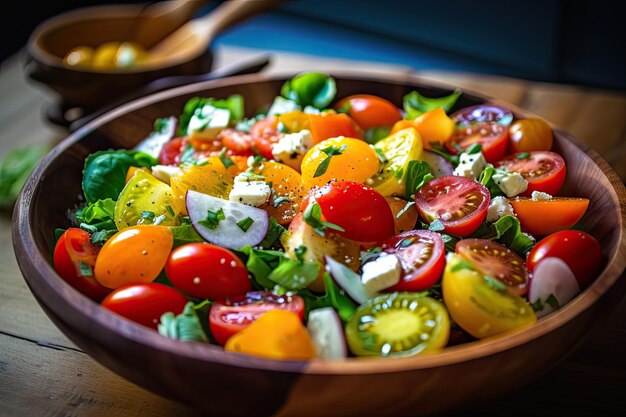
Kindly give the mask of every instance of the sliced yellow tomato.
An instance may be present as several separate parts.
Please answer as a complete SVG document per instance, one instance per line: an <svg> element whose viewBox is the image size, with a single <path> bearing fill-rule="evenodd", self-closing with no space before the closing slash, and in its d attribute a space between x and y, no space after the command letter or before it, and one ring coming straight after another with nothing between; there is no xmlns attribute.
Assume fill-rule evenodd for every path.
<svg viewBox="0 0 626 417"><path fill-rule="evenodd" d="M234 183L234 177L226 169L218 157L209 159L205 165L194 165L183 168L179 173L171 177L170 181L173 194L179 203L183 214L187 214L185 203L186 194L188 190L191 190L217 197L227 199Z"/></svg>
<svg viewBox="0 0 626 417"><path fill-rule="evenodd" d="M307 189L317 185L321 186L331 181L352 181L363 183L379 171L380 163L374 149L363 140L345 137L339 137L323 140L308 151L303 160L301 172L303 184ZM335 154L330 156L331 152ZM326 162L329 157L330 161Z"/></svg>
<svg viewBox="0 0 626 417"><path fill-rule="evenodd" d="M297 314L288 310L274 309L263 314L247 327L229 338L224 350L272 359L287 360L309 360L315 357L315 346L308 332Z"/></svg>
<svg viewBox="0 0 626 417"><path fill-rule="evenodd" d="M104 245L98 254L94 269L94 277L104 287L115 289L128 284L152 282L160 274L166 263L173 245L173 235L170 229L164 226L143 225L129 227L114 234Z"/></svg>
<svg viewBox="0 0 626 417"><path fill-rule="evenodd" d="M535 323L537 319L532 307L522 298L509 292L504 284L493 278L482 274L469 262L456 254L450 254L448 258L442 281L443 298L453 321L470 334L477 338L483 338L521 329Z"/></svg>
<svg viewBox="0 0 626 417"><path fill-rule="evenodd" d="M288 132L298 132L305 129L310 129L310 122L308 114L298 110L284 113L277 116L279 123L282 123Z"/></svg>
<svg viewBox="0 0 626 417"><path fill-rule="evenodd" d="M182 205L175 197L170 186L164 183L146 171L137 169L119 195L114 211L115 223L118 229L121 230L130 226L145 224L177 225L176 217L181 211Z"/></svg>
<svg viewBox="0 0 626 417"><path fill-rule="evenodd" d="M438 108L424 113L412 121L402 120L397 122L393 127L391 133L395 133L408 127L414 127L420 135L423 142L424 149L430 149L430 143L434 142L442 144L451 136L455 129L455 124L442 108Z"/></svg>
<svg viewBox="0 0 626 417"><path fill-rule="evenodd" d="M384 162L379 172L373 176L368 184L384 196L399 195L404 196L406 188L404 177L410 161L420 159L422 152L422 142L419 134L415 128L410 127L399 131L376 143L375 148L379 149L384 158Z"/></svg>
<svg viewBox="0 0 626 417"><path fill-rule="evenodd" d="M259 207L266 210L270 216L274 217L280 224L285 225L289 224L294 217L300 212L300 205L305 193L300 174L292 168L284 164L272 161L266 161L255 172L265 177L265 181L272 184L272 188L273 192L271 201Z"/></svg>

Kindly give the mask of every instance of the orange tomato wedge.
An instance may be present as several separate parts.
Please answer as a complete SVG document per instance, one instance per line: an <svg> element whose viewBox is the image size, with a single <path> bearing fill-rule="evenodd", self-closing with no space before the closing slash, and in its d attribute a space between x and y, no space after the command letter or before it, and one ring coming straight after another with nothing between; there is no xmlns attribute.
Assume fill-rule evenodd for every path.
<svg viewBox="0 0 626 417"><path fill-rule="evenodd" d="M442 144L451 136L455 128L454 122L450 119L442 108L438 108L422 114L414 120L402 120L394 124L390 135L408 127L413 127L418 131L423 142L424 149L430 149L430 142L436 142Z"/></svg>
<svg viewBox="0 0 626 417"><path fill-rule="evenodd" d="M585 198L555 197L549 200L535 200L525 197L519 197L509 200L521 224L522 229L527 232L536 235L548 235L558 231L569 229L573 226L582 218L586 211L589 204L589 199Z"/></svg>
<svg viewBox="0 0 626 417"><path fill-rule="evenodd" d="M259 207L266 210L270 216L275 218L282 225L287 225L300 211L300 205L305 192L302 182L301 175L294 169L284 164L272 161L268 161L263 163L257 173L264 176L267 183L272 183L273 194L270 202L266 203Z"/></svg>

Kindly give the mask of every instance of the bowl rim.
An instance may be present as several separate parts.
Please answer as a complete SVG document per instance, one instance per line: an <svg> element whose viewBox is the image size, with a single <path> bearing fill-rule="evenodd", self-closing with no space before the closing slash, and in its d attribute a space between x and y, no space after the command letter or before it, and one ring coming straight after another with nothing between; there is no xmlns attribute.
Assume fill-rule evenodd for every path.
<svg viewBox="0 0 626 417"><path fill-rule="evenodd" d="M114 69L100 70L96 69L70 66L63 64L63 59L45 49L42 44L42 40L50 33L78 21L101 20L134 17L139 17L141 13L149 4L145 3L137 4L106 4L83 7L70 10L60 13L39 23L31 33L26 44L26 50L33 59L47 66L57 69L71 72L101 76L111 75L122 76L131 76L135 74L146 74L170 69L195 59L211 51L208 47L199 49L183 59L164 60L165 65L155 65L131 67L131 69Z"/></svg>
<svg viewBox="0 0 626 417"><path fill-rule="evenodd" d="M447 348L437 353L399 358L351 358L332 360L315 359L306 362L272 360L224 351L221 347L194 342L185 343L162 336L156 332L103 309L58 277L52 265L38 253L36 241L29 223L34 211L31 203L41 177L54 160L85 135L119 116L158 102L203 90L246 84L259 84L289 79L298 73L291 71L270 74L256 74L236 76L190 84L146 96L125 104L102 115L71 134L53 148L31 175L18 199L14 213L12 229L14 248L22 274L33 291L29 280L39 280L73 308L82 311L92 309L95 313L90 319L110 331L145 348L163 351L173 355L234 366L265 370L323 375L350 375L385 373L440 367L478 359L526 344L568 323L589 308L623 277L626 266L626 188L613 169L594 150L583 144L568 133L554 126L557 133L572 143L601 169L611 185L612 198L621 204L621 216L616 220L619 230L617 247L607 260L607 266L591 285L564 307L540 320L536 324L510 334L504 334ZM347 71L325 71L337 79L379 82L417 88L439 88L452 90L457 87L448 84L425 80L414 74L364 74ZM464 88L463 94L478 99L507 106L517 115L540 117L511 104Z"/></svg>

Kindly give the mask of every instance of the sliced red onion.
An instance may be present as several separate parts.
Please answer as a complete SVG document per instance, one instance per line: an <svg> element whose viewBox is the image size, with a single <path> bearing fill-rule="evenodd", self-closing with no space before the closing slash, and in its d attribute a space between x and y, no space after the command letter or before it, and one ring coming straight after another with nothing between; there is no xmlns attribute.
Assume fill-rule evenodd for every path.
<svg viewBox="0 0 626 417"><path fill-rule="evenodd" d="M351 270L350 268L328 256L325 256L326 268L337 285L352 299L359 304L361 304L376 295L369 292L362 283L360 275Z"/></svg>
<svg viewBox="0 0 626 417"><path fill-rule="evenodd" d="M339 359L347 357L347 346L344 334L344 327L336 311L331 306L313 310L309 314L307 328L316 347L317 357L325 359Z"/></svg>
<svg viewBox="0 0 626 417"><path fill-rule="evenodd" d="M563 260L553 257L543 258L536 266L530 284L528 297L530 302L533 304L540 300L544 308L536 312L538 317L542 317L555 310L562 307L580 293L580 288L575 276L569 267Z"/></svg>
<svg viewBox="0 0 626 417"><path fill-rule="evenodd" d="M445 158L435 153L430 151L424 150L422 154L422 160L424 160L431 169L435 177L441 177L449 175L453 175L454 169L451 163Z"/></svg>
<svg viewBox="0 0 626 417"><path fill-rule="evenodd" d="M452 114L451 118L457 126L467 126L473 123L488 122L492 122L507 126L511 124L513 120L513 113L508 109L499 105L491 104L480 104L463 108Z"/></svg>
<svg viewBox="0 0 626 417"><path fill-rule="evenodd" d="M256 246L264 239L269 227L269 219L267 211L240 203L230 201L189 190L186 195L186 206L192 225L201 237L211 243L228 248L238 250L247 245ZM200 223L207 218L209 211L216 213L222 208L225 218L217 223L213 229ZM253 221L245 231L237 223L249 218Z"/></svg>

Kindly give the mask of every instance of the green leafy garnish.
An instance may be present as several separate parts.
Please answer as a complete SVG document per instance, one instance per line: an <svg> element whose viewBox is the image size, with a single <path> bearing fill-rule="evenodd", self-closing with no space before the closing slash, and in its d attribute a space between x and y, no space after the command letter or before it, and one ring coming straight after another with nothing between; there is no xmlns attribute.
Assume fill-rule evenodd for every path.
<svg viewBox="0 0 626 417"><path fill-rule="evenodd" d="M390 130L391 132L391 127L386 127L374 127L369 129L365 131L364 136L366 142L370 144L374 144L383 139L389 136Z"/></svg>
<svg viewBox="0 0 626 417"><path fill-rule="evenodd" d="M560 305L554 294L550 294L546 300L545 303L549 305L552 309L557 310L560 308Z"/></svg>
<svg viewBox="0 0 626 417"><path fill-rule="evenodd" d="M274 244L286 230L283 226L278 223L273 217L269 217L269 224L268 231L262 242L258 246L265 248L271 248Z"/></svg>
<svg viewBox="0 0 626 417"><path fill-rule="evenodd" d="M223 210L224 209L220 208L216 211L207 210L207 217L204 219L199 221L198 223L210 229L215 229L218 225L220 221L225 219L225 215Z"/></svg>
<svg viewBox="0 0 626 417"><path fill-rule="evenodd" d="M503 244L515 252L523 258L525 258L526 254L531 250L535 243L535 241L530 237L522 232L520 223L516 216L508 215L501 218L492 225L492 226L496 233L495 240Z"/></svg>
<svg viewBox="0 0 626 417"><path fill-rule="evenodd" d="M330 163L332 157L336 155L340 155L347 149L347 145L344 144L339 147L332 145L320 150L327 155L327 156L320 164L317 168L314 174L314 178L321 176L325 173Z"/></svg>
<svg viewBox="0 0 626 417"><path fill-rule="evenodd" d="M318 262L303 261L284 258L277 267L269 274L268 279L290 290L299 290L306 287L316 279L319 273L321 266Z"/></svg>
<svg viewBox="0 0 626 417"><path fill-rule="evenodd" d="M357 306L334 282L330 275L326 272L324 275L324 284L325 294L321 296L315 295L305 288L297 292L305 301L306 313L318 308L333 307L337 312L342 321L346 322L350 320L356 311Z"/></svg>
<svg viewBox="0 0 626 417"><path fill-rule="evenodd" d="M482 145L479 143L473 143L466 149L465 149L464 153L469 154L473 154L477 153L482 152Z"/></svg>
<svg viewBox="0 0 626 417"><path fill-rule="evenodd" d="M16 200L26 181L37 165L41 160L50 150L50 146L46 145L38 145L34 146L30 146L15 148L7 153L0 164L0 210L11 210Z"/></svg>
<svg viewBox="0 0 626 417"><path fill-rule="evenodd" d="M274 198L272 203L273 207L277 208L278 207L283 203L289 202L290 201L288 197L284 196L280 196Z"/></svg>
<svg viewBox="0 0 626 417"><path fill-rule="evenodd" d="M86 277L93 277L93 270L91 266L84 262L83 261L79 261L79 272L81 276Z"/></svg>
<svg viewBox="0 0 626 417"><path fill-rule="evenodd" d="M459 238L446 234L440 234L444 243L447 252L455 252L456 244L459 240Z"/></svg>
<svg viewBox="0 0 626 417"><path fill-rule="evenodd" d="M99 200L82 208L78 209L75 213L75 216L78 222L90 224L95 221L112 220L114 217L114 213L116 202L109 198L103 200Z"/></svg>
<svg viewBox="0 0 626 417"><path fill-rule="evenodd" d="M245 219L241 220L236 223L237 225L242 231L247 232L247 231L254 222L253 218L247 217Z"/></svg>
<svg viewBox="0 0 626 417"><path fill-rule="evenodd" d="M459 259L458 263L457 263L452 267L450 271L453 272L457 272L466 269L473 271L475 270L474 266L470 262L463 259Z"/></svg>
<svg viewBox="0 0 626 417"><path fill-rule="evenodd" d="M326 228L328 228L342 232L346 231L344 228L338 225L325 221L321 220L322 211L320 206L317 202L313 200L307 207L303 214L303 219L307 224L313 228L315 232L321 236L325 236L325 232Z"/></svg>
<svg viewBox="0 0 626 417"><path fill-rule="evenodd" d="M398 219L410 209L410 207L415 205L415 201L411 201L407 202L404 208L400 211L398 213L396 216L396 219Z"/></svg>
<svg viewBox="0 0 626 417"><path fill-rule="evenodd" d="M488 275L483 275L483 279L489 287L499 292L502 292L507 290L507 286L497 279Z"/></svg>
<svg viewBox="0 0 626 417"><path fill-rule="evenodd" d="M230 167L236 165L230 157L226 156L226 151L228 150L224 147L221 151L219 155L219 158L225 168L227 169Z"/></svg>
<svg viewBox="0 0 626 417"><path fill-rule="evenodd" d="M406 189L405 196L409 200L414 198L415 192L434 177L430 168L425 161L415 160L409 162L405 178Z"/></svg>
<svg viewBox="0 0 626 417"><path fill-rule="evenodd" d="M428 227L428 230L437 232L445 229L445 227L441 221L440 219L436 219L430 223Z"/></svg>
<svg viewBox="0 0 626 417"><path fill-rule="evenodd" d="M176 226L170 226L169 228L173 234L174 242L173 247L177 247L189 243L200 243L205 241L196 231L190 223L183 222L183 224Z"/></svg>
<svg viewBox="0 0 626 417"><path fill-rule="evenodd" d="M505 195L500 188L495 182L492 177L497 172L495 168L491 166L487 166L479 176L478 181L488 189L492 198L499 196L505 196Z"/></svg>
<svg viewBox="0 0 626 417"><path fill-rule="evenodd" d="M126 177L128 169L132 166L149 168L159 163L157 159L146 153L132 150L125 150L115 150L99 151L91 154L87 157L84 165L82 187L87 203L91 204L99 200L104 200L108 198L116 201L119 195L126 184Z"/></svg>
<svg viewBox="0 0 626 417"><path fill-rule="evenodd" d="M430 151L431 151L443 157L450 162L456 167L459 163L459 155L455 155L451 154L448 150L444 148L442 144L438 142L430 142Z"/></svg>
<svg viewBox="0 0 626 417"><path fill-rule="evenodd" d="M191 341L208 342L208 338L203 329L199 318L194 307L194 303L190 301L186 304L182 313L176 316L172 312L168 312L162 315L158 327L158 332L162 335L176 340L187 341Z"/></svg>
<svg viewBox="0 0 626 417"><path fill-rule="evenodd" d="M325 108L331 103L335 96L336 92L336 85L333 78L325 74L317 72L306 72L298 75L284 83L281 89L281 95L285 98L292 100L298 103L301 107L312 106L320 110Z"/></svg>
<svg viewBox="0 0 626 417"><path fill-rule="evenodd" d="M235 94L221 100L213 98L207 98L195 97L189 100L185 105L183 109L183 113L179 116L178 131L178 135L182 136L186 135L191 118L197 113L201 113L204 106L212 106L216 108L230 110L230 122L242 120L244 116L244 105L243 96Z"/></svg>
<svg viewBox="0 0 626 417"><path fill-rule="evenodd" d="M165 118L159 118L155 120L153 127L154 132L160 133L164 133L169 125L170 121L169 117Z"/></svg>
<svg viewBox="0 0 626 417"><path fill-rule="evenodd" d="M380 148L376 147L375 146L375 151L381 164L384 164L388 162L389 160Z"/></svg>
<svg viewBox="0 0 626 417"><path fill-rule="evenodd" d="M299 261L303 261L303 257L307 250L307 247L304 245L300 245L294 249L294 253Z"/></svg>
<svg viewBox="0 0 626 417"><path fill-rule="evenodd" d="M424 97L416 91L413 91L403 97L403 107L406 113L405 119L412 120L424 113L439 108L443 108L446 113L450 111L463 92L459 89L455 89L450 95L437 98L432 98Z"/></svg>
<svg viewBox="0 0 626 417"><path fill-rule="evenodd" d="M268 278L272 271L277 268L283 259L287 259L285 253L280 251L254 249L248 245L235 252L244 262L251 276L251 280L254 287L258 289L272 289L276 283Z"/></svg>
<svg viewBox="0 0 626 417"><path fill-rule="evenodd" d="M515 158L521 160L525 159L529 159L530 157L530 153L528 152L521 152L516 155Z"/></svg>

